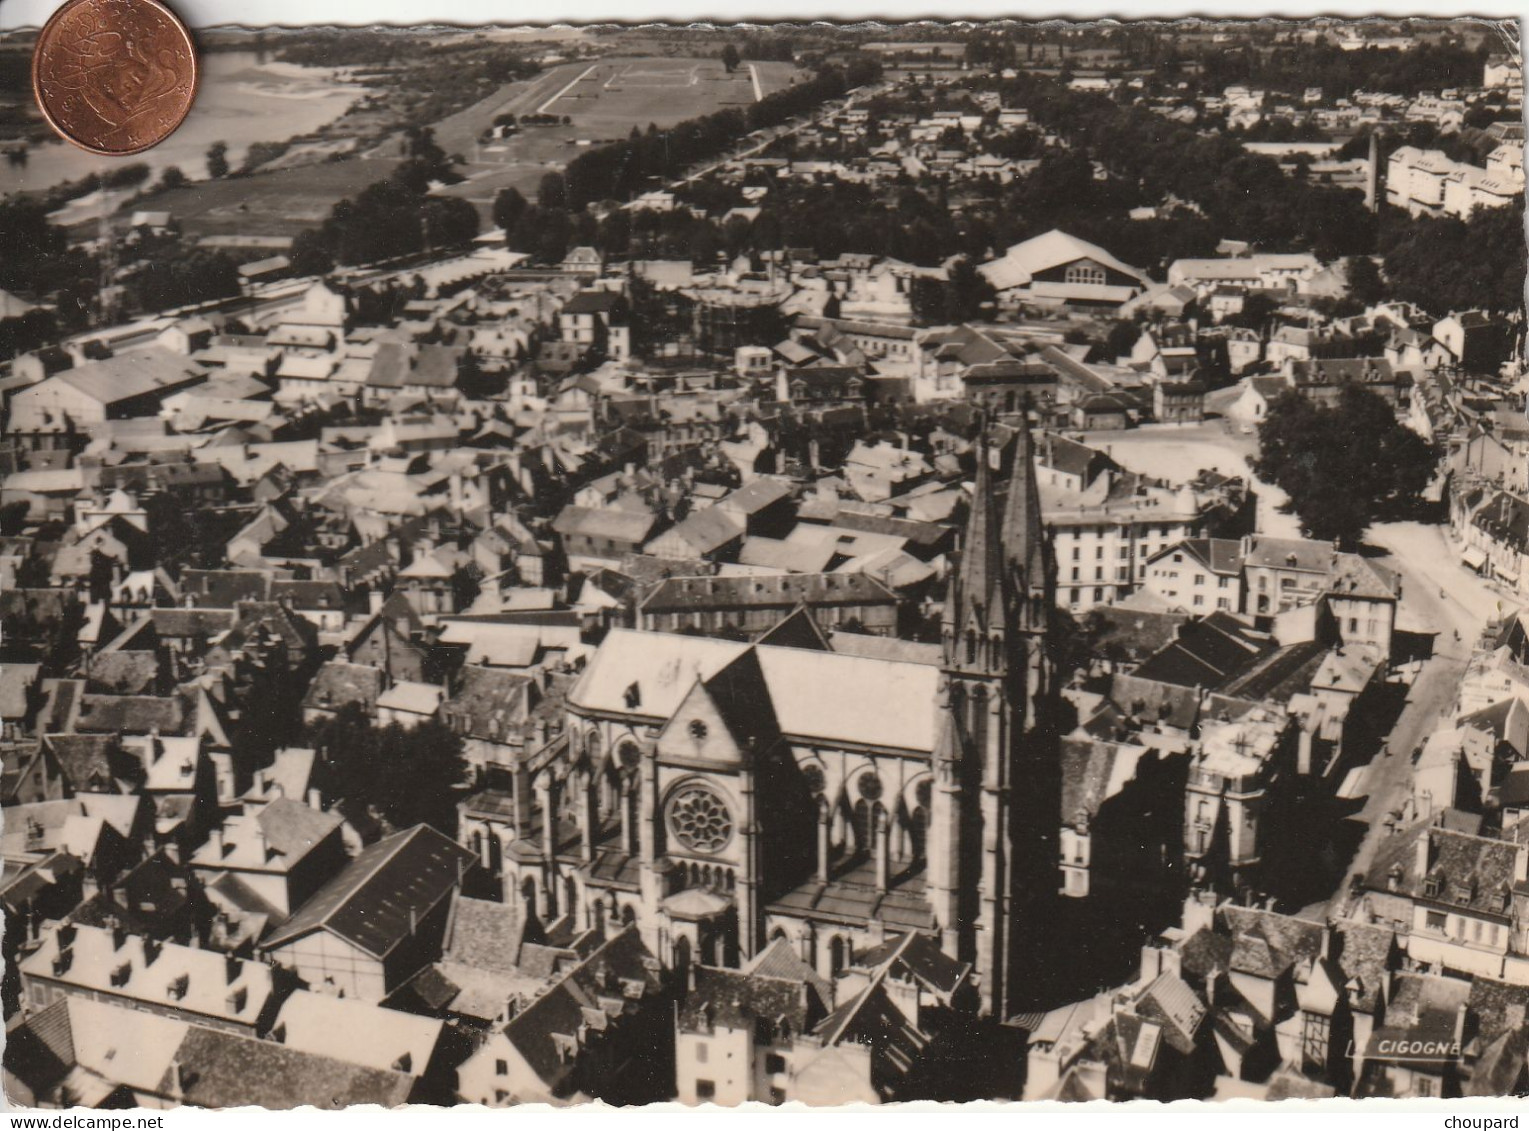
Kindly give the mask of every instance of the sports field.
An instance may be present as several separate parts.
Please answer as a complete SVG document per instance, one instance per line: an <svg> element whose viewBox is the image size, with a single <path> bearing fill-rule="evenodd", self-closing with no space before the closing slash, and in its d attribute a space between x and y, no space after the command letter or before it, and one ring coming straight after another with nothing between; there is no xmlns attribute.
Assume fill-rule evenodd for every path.
<svg viewBox="0 0 1529 1131"><path fill-rule="evenodd" d="M731 76L717 59L622 56L559 66L529 82L508 85L486 99L436 124L436 139L447 153L464 156L467 181L445 192L474 201L487 217L487 206L500 189L512 185L531 197L544 173L562 167L588 147L627 137L632 128L663 127L730 107L743 110L757 100L804 77L791 62L744 63ZM481 136L502 114L545 114L570 118L570 124L526 127L508 138L482 143Z"/></svg>
<svg viewBox="0 0 1529 1131"><path fill-rule="evenodd" d="M581 125L597 128L603 124L632 123L671 117L680 120L732 105L744 107L758 100L754 80L758 67L741 66L729 75L718 61L658 58L593 64L539 106L536 112L574 116Z"/></svg>

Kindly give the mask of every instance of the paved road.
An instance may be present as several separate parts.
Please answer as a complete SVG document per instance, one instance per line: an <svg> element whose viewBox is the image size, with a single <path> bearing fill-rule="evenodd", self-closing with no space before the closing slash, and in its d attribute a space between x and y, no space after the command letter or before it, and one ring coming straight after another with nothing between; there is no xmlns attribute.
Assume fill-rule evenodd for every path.
<svg viewBox="0 0 1529 1131"><path fill-rule="evenodd" d="M1359 818L1368 826L1345 876L1366 870L1386 835L1385 818L1403 804L1411 792L1412 753L1452 711L1471 649L1486 620L1499 614L1499 596L1479 577L1462 566L1448 542L1444 527L1415 523L1384 524L1371 529L1366 540L1389 551L1379 560L1401 574L1403 595L1398 627L1406 632L1434 634L1434 655L1423 666L1383 750L1369 765L1360 786L1368 797ZM1347 888L1346 877L1328 906L1341 911Z"/></svg>

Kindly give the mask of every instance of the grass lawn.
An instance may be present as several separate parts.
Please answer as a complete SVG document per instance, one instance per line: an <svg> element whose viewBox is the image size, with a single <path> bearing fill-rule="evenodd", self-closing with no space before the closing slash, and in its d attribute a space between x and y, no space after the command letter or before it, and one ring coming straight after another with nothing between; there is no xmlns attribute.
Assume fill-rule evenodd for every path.
<svg viewBox="0 0 1529 1131"><path fill-rule="evenodd" d="M746 63L729 77L717 59L621 57L563 65L527 82L508 85L469 108L435 125L436 142L449 154L459 153L468 160L460 169L469 180L444 192L473 201L484 215L499 189L513 185L532 200L541 176L550 169L560 169L588 147L626 138L634 126L645 130L650 123L663 127L729 107L745 109L755 101L753 74ZM527 128L509 138L480 146L475 141L500 113L520 115L538 112L570 117L572 124ZM756 63L761 95L767 95L804 77L791 62Z"/></svg>
<svg viewBox="0 0 1529 1131"><path fill-rule="evenodd" d="M193 183L174 190L157 193L134 205L138 209L170 209L189 238L229 234L291 236L301 230L319 226L336 200L355 195L372 183L386 178L397 165L395 160L355 159L255 174L247 177Z"/></svg>

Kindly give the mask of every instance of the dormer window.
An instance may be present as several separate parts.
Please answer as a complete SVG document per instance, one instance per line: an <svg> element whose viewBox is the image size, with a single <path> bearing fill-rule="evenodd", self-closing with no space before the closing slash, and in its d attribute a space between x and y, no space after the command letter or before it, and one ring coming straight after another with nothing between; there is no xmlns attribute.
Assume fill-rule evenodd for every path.
<svg viewBox="0 0 1529 1131"><path fill-rule="evenodd" d="M1437 898L1440 892L1440 883L1437 877L1430 876L1425 879L1423 887L1424 895L1431 898Z"/></svg>

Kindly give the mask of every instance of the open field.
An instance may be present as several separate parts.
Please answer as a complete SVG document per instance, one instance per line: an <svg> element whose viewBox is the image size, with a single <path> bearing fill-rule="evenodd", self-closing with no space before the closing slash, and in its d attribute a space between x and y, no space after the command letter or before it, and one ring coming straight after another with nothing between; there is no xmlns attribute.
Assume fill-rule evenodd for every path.
<svg viewBox="0 0 1529 1131"><path fill-rule="evenodd" d="M755 101L755 75L761 97L782 89L801 76L793 64L776 62L744 64L730 77L717 60L685 58L619 58L568 64L546 72L530 82L508 84L492 96L435 124L436 140L448 154L460 154L467 160L461 170L469 180L444 192L474 201L485 214L498 190L512 185L530 197L547 169L560 169L587 147L627 137L633 127L668 126L729 107L744 109ZM530 128L503 140L479 144L478 139L498 115L539 113L570 117L571 124Z"/></svg>
<svg viewBox="0 0 1529 1131"><path fill-rule="evenodd" d="M240 178L192 183L175 190L157 193L135 206L144 209L169 209L185 231L191 238L225 234L291 236L303 229L317 227L337 200L357 194L368 185L388 177L397 165L397 160L358 159L266 172Z"/></svg>
<svg viewBox="0 0 1529 1131"><path fill-rule="evenodd" d="M796 69L790 64L766 63L742 67L729 77L714 60L634 58L567 64L527 82L510 84L475 105L436 124L436 138L449 155L459 153L469 160L462 170L469 180L443 191L475 202L487 223L492 200L501 188L513 184L531 197L548 168L561 168L587 145L627 136L633 124L667 126L733 104L752 104L755 72L764 94L789 84ZM319 224L334 203L391 174L401 156L396 137L375 148L365 158L268 170L245 178L191 183L180 189L152 195L134 207L170 210L189 236L241 234L289 236ZM532 113L552 102L549 112L571 117L572 125L529 129L494 146L475 146L476 139L499 113ZM233 89L248 86L249 74L233 74L219 80Z"/></svg>

